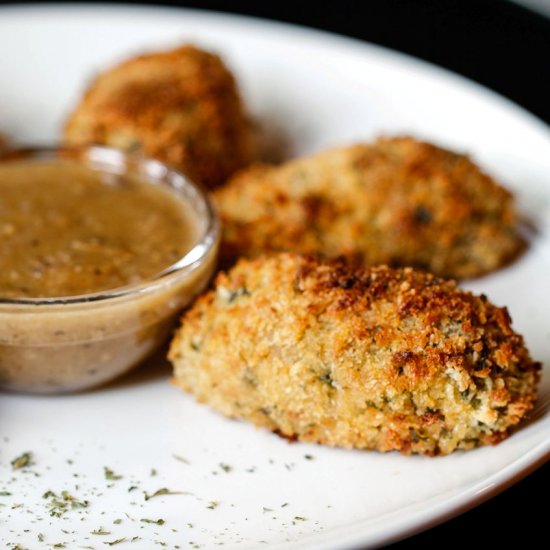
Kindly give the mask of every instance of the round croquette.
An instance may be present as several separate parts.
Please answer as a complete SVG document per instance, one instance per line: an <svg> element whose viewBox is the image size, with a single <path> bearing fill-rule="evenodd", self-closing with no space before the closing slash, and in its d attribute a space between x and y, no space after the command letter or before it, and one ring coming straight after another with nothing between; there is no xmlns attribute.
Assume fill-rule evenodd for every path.
<svg viewBox="0 0 550 550"><path fill-rule="evenodd" d="M211 188L223 182L235 171L250 162L252 154L252 131L233 76L219 57L192 46L186 45L170 51L151 53L133 58L101 74L94 80L81 101L66 123L64 131L64 140L69 144L101 144L141 153L165 162L182 171L195 181Z"/></svg>
<svg viewBox="0 0 550 550"><path fill-rule="evenodd" d="M200 298L185 315L169 350L177 384L227 416L245 419L289 438L349 448L435 455L500 442L534 405L540 365L532 361L521 337L513 331L507 309L493 306L486 298L457 289L456 284L410 268L396 269L378 267L355 270L342 262L325 262L289 253L240 261L229 273L219 273L213 289Z"/></svg>
<svg viewBox="0 0 550 550"><path fill-rule="evenodd" d="M513 196L465 157L410 137L380 139L372 144L330 150L313 156L292 161L279 167L257 166L239 173L215 193L215 200L222 220L223 236L221 252L225 267L241 256L251 257L267 251L287 251L336 257L343 255L360 265L412 266L444 277L463 278L477 276L499 268L518 254L525 245L518 232Z"/></svg>

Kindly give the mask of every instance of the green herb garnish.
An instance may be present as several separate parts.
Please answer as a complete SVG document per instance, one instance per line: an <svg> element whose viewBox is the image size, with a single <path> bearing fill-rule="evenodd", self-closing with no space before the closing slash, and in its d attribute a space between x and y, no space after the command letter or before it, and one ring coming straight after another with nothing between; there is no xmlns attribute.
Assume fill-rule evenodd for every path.
<svg viewBox="0 0 550 550"><path fill-rule="evenodd" d="M11 465L13 470L17 470L26 467L30 465L32 461L32 452L25 452L11 461Z"/></svg>
<svg viewBox="0 0 550 550"><path fill-rule="evenodd" d="M109 531L107 531L100 527L101 528L91 531L91 534L96 535L109 535L112 533Z"/></svg>
<svg viewBox="0 0 550 550"><path fill-rule="evenodd" d="M85 500L84 501L80 501L71 495L66 491L62 491L62 497L64 501L69 502L72 509L84 508L88 508L89 502Z"/></svg>
<svg viewBox="0 0 550 550"><path fill-rule="evenodd" d="M147 501L155 497L166 495L181 495L186 494L188 495L192 493L187 492L171 491L166 488L162 488L149 495L145 492L144 493L144 497L146 501Z"/></svg>
<svg viewBox="0 0 550 550"><path fill-rule="evenodd" d="M124 542L128 539L124 538L120 538L113 541L106 541L102 543L108 545L110 546L113 546L120 543Z"/></svg>
<svg viewBox="0 0 550 550"><path fill-rule="evenodd" d="M162 525L165 523L164 519L160 518L158 520L154 520L146 518L142 518L140 521L144 523L154 524L158 525Z"/></svg>
<svg viewBox="0 0 550 550"><path fill-rule="evenodd" d="M123 476L121 475L115 474L114 471L107 467L104 467L104 471L105 479L108 480L119 480L123 478Z"/></svg>
<svg viewBox="0 0 550 550"><path fill-rule="evenodd" d="M62 491L61 496L59 496L51 490L48 490L41 496L45 499L50 499L47 505L50 509L50 516L55 517L60 517L70 509L88 508L89 504L89 501L80 501L78 500L66 491Z"/></svg>

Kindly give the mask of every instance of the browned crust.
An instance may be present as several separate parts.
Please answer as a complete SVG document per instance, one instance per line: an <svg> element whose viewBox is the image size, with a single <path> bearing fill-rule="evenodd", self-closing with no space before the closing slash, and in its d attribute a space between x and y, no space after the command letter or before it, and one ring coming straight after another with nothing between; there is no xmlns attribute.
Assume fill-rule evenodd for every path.
<svg viewBox="0 0 550 550"><path fill-rule="evenodd" d="M457 288L455 284L409 268L397 270L384 267L354 270L342 262L327 263L289 253L241 261L228 273L218 275L214 289L202 296L185 315L169 351L178 385L228 416L243 418L288 437L342 447L434 455L502 441L534 405L540 366L531 359L521 336L513 331L507 309L493 306L484 296L478 297Z"/></svg>
<svg viewBox="0 0 550 550"><path fill-rule="evenodd" d="M183 171L196 181L210 187L221 184L232 173L250 162L252 154L252 138L250 126L233 76L219 57L190 45L186 45L169 51L151 53L135 57L101 74L92 82L79 105L67 120L64 130L64 140L70 144L99 143L141 152L170 164Z"/></svg>
<svg viewBox="0 0 550 550"><path fill-rule="evenodd" d="M214 194L223 225L222 257L226 266L240 256L252 257L267 251L289 251L335 257L342 255L362 265L412 266L446 277L473 277L495 270L517 255L524 244L519 234L512 195L479 169L469 158L408 137L382 138L373 143L332 150L290 162L279 167L257 166L239 173Z"/></svg>

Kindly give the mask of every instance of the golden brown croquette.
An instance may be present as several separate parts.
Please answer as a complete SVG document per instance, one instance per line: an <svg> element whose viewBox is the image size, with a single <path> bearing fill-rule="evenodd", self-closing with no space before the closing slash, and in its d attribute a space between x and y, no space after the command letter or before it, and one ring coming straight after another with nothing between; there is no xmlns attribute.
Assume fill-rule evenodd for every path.
<svg viewBox="0 0 550 550"><path fill-rule="evenodd" d="M169 51L145 54L131 59L99 75L91 84L80 103L67 121L64 130L64 140L70 144L102 144L142 153L168 163L184 172L192 179L209 187L217 186L235 171L250 162L252 153L252 135L250 125L233 76L219 57L190 45L186 45Z"/></svg>
<svg viewBox="0 0 550 550"><path fill-rule="evenodd" d="M241 256L252 257L266 251L288 251L336 257L342 255L362 265L414 266L440 276L461 278L477 276L495 270L518 254L524 244L518 232L513 197L466 157L408 137L380 139L372 144L336 149L290 162L279 167L257 166L240 172L214 194L223 228L222 255L225 267Z"/></svg>
<svg viewBox="0 0 550 550"><path fill-rule="evenodd" d="M434 455L500 442L534 405L540 366L531 359L521 336L513 332L507 311L456 287L455 283L407 268L374 267L355 271L343 262L323 262L291 253L240 261L230 272L218 274L214 289L203 295L185 315L168 354L175 368L175 383L227 416L245 419L290 438L342 447Z"/></svg>

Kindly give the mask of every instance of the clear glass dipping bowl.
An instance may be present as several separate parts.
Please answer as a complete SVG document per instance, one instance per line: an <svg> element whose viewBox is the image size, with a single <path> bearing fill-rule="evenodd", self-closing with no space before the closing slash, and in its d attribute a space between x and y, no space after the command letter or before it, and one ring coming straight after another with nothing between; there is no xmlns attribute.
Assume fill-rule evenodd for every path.
<svg viewBox="0 0 550 550"><path fill-rule="evenodd" d="M127 154L114 149L93 146L77 148L43 148L8 150L0 153L0 162L30 160L68 160L83 163L91 169L114 175L132 174L153 185L168 185L180 195L195 214L199 224L197 240L190 250L174 264L150 280L108 291L58 298L42 298L0 299L0 387L12 391L39 393L60 393L81 390L100 385L122 374L138 364L165 341L173 328L176 316L208 283L215 268L219 243L219 223L206 193L180 173L157 161Z"/></svg>

